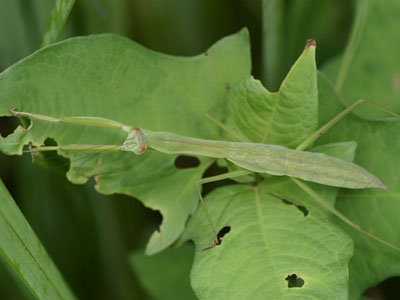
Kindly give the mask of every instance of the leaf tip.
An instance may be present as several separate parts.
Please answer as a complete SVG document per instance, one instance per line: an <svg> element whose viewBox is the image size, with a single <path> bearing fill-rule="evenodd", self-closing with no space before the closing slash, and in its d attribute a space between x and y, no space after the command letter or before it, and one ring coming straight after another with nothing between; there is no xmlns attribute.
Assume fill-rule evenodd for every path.
<svg viewBox="0 0 400 300"><path fill-rule="evenodd" d="M316 47L316 41L313 39L308 39L306 43L305 50L312 46L315 47Z"/></svg>

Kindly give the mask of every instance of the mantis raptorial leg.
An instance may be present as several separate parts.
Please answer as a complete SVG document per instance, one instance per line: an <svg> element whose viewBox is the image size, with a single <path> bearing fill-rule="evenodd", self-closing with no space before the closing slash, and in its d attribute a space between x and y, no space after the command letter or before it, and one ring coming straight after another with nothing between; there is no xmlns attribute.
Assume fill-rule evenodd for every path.
<svg viewBox="0 0 400 300"><path fill-rule="evenodd" d="M217 158L224 158L246 170L241 170L208 178L204 178L196 183L196 187L202 207L207 217L214 234L214 241L211 247L219 244L215 228L209 215L198 187L202 184L214 181L241 176L254 172L259 173L268 173L274 175L285 175L332 186L355 188L365 188L369 187L386 188L376 177L355 164L322 154L289 149L284 147L272 145L252 143L243 143L207 140L180 136L174 133L162 132L154 132L133 127L108 119L93 117L70 117L56 118L24 112L11 111L17 116L25 116L46 121L79 125L118 128L128 133L128 137L122 146L118 147L114 145L104 145L105 149L110 149L134 152L136 154L141 154L149 147L168 154L183 154L207 156ZM366 101L364 100L351 106L329 122L299 146L305 148L358 105ZM55 147L39 147L34 149L38 151L46 151L60 149L70 151L82 151L84 147L90 152L96 145L62 145ZM344 220L334 208L332 209L340 219Z"/></svg>

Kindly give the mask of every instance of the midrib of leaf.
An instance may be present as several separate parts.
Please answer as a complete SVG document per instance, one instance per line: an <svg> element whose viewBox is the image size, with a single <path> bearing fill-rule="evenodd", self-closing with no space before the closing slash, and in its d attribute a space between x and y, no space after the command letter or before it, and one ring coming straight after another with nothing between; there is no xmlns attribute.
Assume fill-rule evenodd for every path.
<svg viewBox="0 0 400 300"><path fill-rule="evenodd" d="M271 126L275 118L276 114L277 113L280 102L281 97L278 97L278 99L275 103L271 118L269 118L268 123L265 130L261 143L265 143L267 136L270 131Z"/></svg>
<svg viewBox="0 0 400 300"><path fill-rule="evenodd" d="M274 270L274 274L278 274L277 269L278 269L275 261L271 253L270 244L268 240L266 229L265 230L266 226L265 224L261 206L259 194L258 187L255 187L254 190L256 206L258 221L263 240L266 247L267 251L266 251L269 258L273 265ZM280 288L280 293L282 297L282 299L286 299L284 294L282 290Z"/></svg>

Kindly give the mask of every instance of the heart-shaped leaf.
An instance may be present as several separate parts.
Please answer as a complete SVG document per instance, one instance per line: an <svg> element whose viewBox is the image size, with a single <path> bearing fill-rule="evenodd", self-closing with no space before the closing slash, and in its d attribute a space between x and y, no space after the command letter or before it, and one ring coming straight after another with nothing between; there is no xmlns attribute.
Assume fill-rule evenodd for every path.
<svg viewBox="0 0 400 300"><path fill-rule="evenodd" d="M317 209L309 210L308 206L290 205L302 200L309 203L313 201L289 179L276 178L269 183L254 187L242 185L229 186L217 189L205 198L212 218L216 223L217 228L230 228L229 232L223 236L221 244L206 251L199 250L209 243L212 236L205 217L201 213L194 216L190 221L183 237L190 237L195 240L196 248L195 258L191 276L192 285L199 299L347 299L348 275L347 264L352 254L352 242L347 235L331 222ZM333 202L336 195L336 188L327 192L323 186L321 191L325 198Z"/></svg>

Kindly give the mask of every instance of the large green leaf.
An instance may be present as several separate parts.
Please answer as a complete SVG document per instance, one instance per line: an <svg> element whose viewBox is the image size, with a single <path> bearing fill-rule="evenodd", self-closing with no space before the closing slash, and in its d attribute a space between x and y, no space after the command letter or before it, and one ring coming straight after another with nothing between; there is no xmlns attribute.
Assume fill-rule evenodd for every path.
<svg viewBox="0 0 400 300"><path fill-rule="evenodd" d="M352 42L348 46L347 50L341 59L337 59L325 66L324 70L332 80L336 80L336 89L343 95L348 105L361 98L365 98L373 101L377 101L382 105L394 111L400 111L400 36L398 32L400 25L400 2L395 0L382 1L378 0L360 0L358 3L357 18L354 25ZM383 113L367 106L357 108L357 113L361 116L376 118L388 117Z"/></svg>
<svg viewBox="0 0 400 300"><path fill-rule="evenodd" d="M183 238L192 238L196 245L195 259L191 275L192 285L199 299L347 299L348 277L348 269L347 264L352 254L352 242L346 234L326 218L326 215L313 207L313 201L288 178L274 178L267 183L254 187L242 185L229 186L217 189L205 199L212 217L218 229L229 225L231 231L224 236L220 245L206 251L200 249L210 243L212 236L206 218L200 212L191 219L185 232ZM336 189L320 186L317 192L332 203L336 195ZM304 286L289 287L287 279L297 277L302 279ZM294 205L287 205L298 202L305 204L308 214L304 215L302 210Z"/></svg>
<svg viewBox="0 0 400 300"><path fill-rule="evenodd" d="M29 225L0 179L0 252L31 291L34 296L38 299L75 299L67 284L63 279L57 268Z"/></svg>
<svg viewBox="0 0 400 300"><path fill-rule="evenodd" d="M360 190L343 189L338 195L337 208L348 217L367 231L395 245L400 246L400 224L398 215L400 210L400 178L399 174L400 166L399 154L400 150L400 142L398 138L400 130L400 120L377 121L366 120L351 114L337 124L318 140L319 144L335 141L356 141L358 146L355 162L379 177L389 189L388 191L374 189ZM391 276L400 276L400 253L366 237L350 228L345 227L355 242L355 252L350 264L350 291L351 299L358 299L364 290ZM324 124L345 108L333 89L332 85L326 77L321 75L319 79L320 107L320 125Z"/></svg>
<svg viewBox="0 0 400 300"><path fill-rule="evenodd" d="M317 72L315 62L315 47L311 44L306 47L303 53L292 67L282 84L278 92L272 93L263 87L260 81L249 78L244 79L239 83L232 87L228 95L226 125L233 130L250 141L255 142L280 145L290 147L294 147L298 145L316 130L317 126L318 99L317 82Z"/></svg>
<svg viewBox="0 0 400 300"><path fill-rule="evenodd" d="M190 58L181 58L164 55L150 51L124 38L112 34L71 39L42 49L0 74L0 115L10 115L10 108L53 116L99 116L156 131L170 131L185 135L208 138L218 138L218 128L204 118L205 112L215 103L222 101L227 93L225 85L232 85L241 78L249 76L250 66L248 35L245 30L221 40L203 54ZM139 157L126 153L106 153L90 157L86 154L78 153L74 155L63 153L73 160L67 177L74 183L83 183L91 176L96 175L97 190L102 193L122 193L139 198L148 207L161 211L164 219L160 230L153 234L146 251L150 254L161 250L173 243L183 230L186 219L197 205L194 189L194 181L200 177L207 165L207 159L202 159L199 167L182 170L174 167L175 156L168 156L151 150ZM7 154L20 154L23 145L31 142L35 145L41 145L47 137L51 137L59 144L120 144L125 136L116 130L51 123L35 120L29 130L23 130L20 126L12 135L0 140L0 149Z"/></svg>

